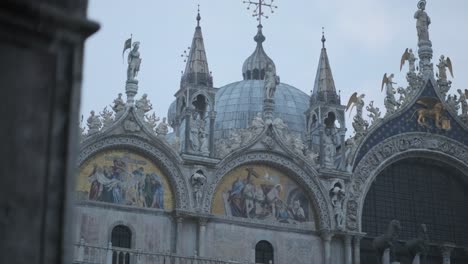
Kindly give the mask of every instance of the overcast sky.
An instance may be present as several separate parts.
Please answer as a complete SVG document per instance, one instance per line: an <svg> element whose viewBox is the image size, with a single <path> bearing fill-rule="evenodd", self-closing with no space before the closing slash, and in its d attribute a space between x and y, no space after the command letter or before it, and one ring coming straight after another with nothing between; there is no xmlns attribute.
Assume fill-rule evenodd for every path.
<svg viewBox="0 0 468 264"><path fill-rule="evenodd" d="M126 59L122 60L123 42L133 33L133 41L140 41L140 52L143 60L139 74L139 90L137 98L147 92L157 116L164 117L179 87L181 71L186 67L180 54L190 45L196 24L197 3L201 6L201 25L210 69L213 73L215 87L220 87L242 79L241 70L244 61L255 49L253 37L256 33L256 21L241 0L181 0L177 1L143 0L136 1L126 0L89 0L89 18L101 23L101 29L86 41L81 111L87 120L90 110L102 111L105 106L110 105L119 92L125 93ZM399 72L400 58L406 48L412 48L417 55L417 36L414 16L418 0L274 0L279 7L269 19L263 21L265 40L264 47L268 55L273 59L282 82L292 85L309 94L313 87L321 46L321 30L325 26L326 44L337 90L341 90L342 104L346 104L349 97L355 91L366 94L366 105L371 99L383 110L384 93L379 92L383 73L395 73L396 86L408 86L405 77L407 68ZM434 51L434 66L441 54L451 57L454 69L454 76L451 93L468 88L468 16L468 0L428 0L427 11L431 18L430 33ZM348 131L352 130L347 119Z"/></svg>

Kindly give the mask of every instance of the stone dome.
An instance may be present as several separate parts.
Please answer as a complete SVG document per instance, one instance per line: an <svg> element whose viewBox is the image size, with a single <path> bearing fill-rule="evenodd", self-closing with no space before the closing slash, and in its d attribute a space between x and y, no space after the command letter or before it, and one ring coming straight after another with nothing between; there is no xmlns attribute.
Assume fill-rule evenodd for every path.
<svg viewBox="0 0 468 264"><path fill-rule="evenodd" d="M217 114L215 122L215 138L217 139L229 136L229 130L247 128L258 112L262 112L263 108L264 92L264 80L244 80L238 82L232 83L220 88L216 95L216 101L215 110ZM275 95L275 103L274 118L279 117L285 122L291 131L302 135L305 130L305 117L304 112L308 109L310 97L307 94L294 87L284 83L280 83L277 87Z"/></svg>

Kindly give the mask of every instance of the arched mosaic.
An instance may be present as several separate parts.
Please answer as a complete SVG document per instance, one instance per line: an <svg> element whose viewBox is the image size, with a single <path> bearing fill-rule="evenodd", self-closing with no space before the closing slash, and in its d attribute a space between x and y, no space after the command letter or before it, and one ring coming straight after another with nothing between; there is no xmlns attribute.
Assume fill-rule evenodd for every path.
<svg viewBox="0 0 468 264"><path fill-rule="evenodd" d="M81 165L76 189L78 193L78 197L82 199L147 208L170 209L174 208L173 194L169 184L167 176L163 173L159 167L147 158L132 151L124 150L106 150L98 153L90 158Z"/></svg>
<svg viewBox="0 0 468 264"><path fill-rule="evenodd" d="M314 213L309 199L303 189L299 186L284 173L276 169L266 165L257 165L245 165L235 168L225 175L215 191L212 212L214 214L262 220L277 221L281 223L288 223L292 224L304 222L314 222Z"/></svg>

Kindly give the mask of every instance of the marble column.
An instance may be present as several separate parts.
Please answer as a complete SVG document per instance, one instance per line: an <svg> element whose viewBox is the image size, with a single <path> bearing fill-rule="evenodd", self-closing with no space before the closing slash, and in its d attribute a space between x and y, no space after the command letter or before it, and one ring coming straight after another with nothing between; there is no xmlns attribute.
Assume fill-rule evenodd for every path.
<svg viewBox="0 0 468 264"><path fill-rule="evenodd" d="M214 132L215 124L216 112L214 111L210 111L209 114L210 123L209 124L209 150L210 154L209 155L210 157L214 157L215 152L214 141Z"/></svg>
<svg viewBox="0 0 468 264"><path fill-rule="evenodd" d="M323 250L324 264L331 264L331 240L333 236L333 234L332 233L328 231L323 231L325 232L322 232L321 236L323 243Z"/></svg>
<svg viewBox="0 0 468 264"><path fill-rule="evenodd" d="M353 255L354 259L353 264L360 264L360 241L362 237L363 236L357 235L353 237Z"/></svg>
<svg viewBox="0 0 468 264"><path fill-rule="evenodd" d="M184 143L184 148L183 148L185 153L189 153L191 151L190 140L191 125L192 113L192 109L188 107L185 110L185 124Z"/></svg>
<svg viewBox="0 0 468 264"><path fill-rule="evenodd" d="M1 122L0 137L3 141L0 150L0 263L46 263L51 264L70 263L74 243L78 242L79 237L73 237L73 205L79 134L79 111L82 75L84 43L87 38L99 29L99 24L86 19L87 1L65 0L3 0L0 5L0 72L3 98L0 109Z"/></svg>
<svg viewBox="0 0 468 264"><path fill-rule="evenodd" d="M450 243L444 243L439 247L441 252L443 261L442 263L445 264L450 264L451 262L451 253L452 251L455 247L455 245Z"/></svg>
<svg viewBox="0 0 468 264"><path fill-rule="evenodd" d="M178 254L182 254L182 250L183 232L182 233L183 226L183 217L177 217L176 220L176 253Z"/></svg>
<svg viewBox="0 0 468 264"><path fill-rule="evenodd" d="M207 219L205 218L199 218L198 223L198 256L202 256L201 257L205 256L206 252L205 251L206 231Z"/></svg>
<svg viewBox="0 0 468 264"><path fill-rule="evenodd" d="M352 264L352 238L350 235L346 235L344 236L345 254L345 264Z"/></svg>

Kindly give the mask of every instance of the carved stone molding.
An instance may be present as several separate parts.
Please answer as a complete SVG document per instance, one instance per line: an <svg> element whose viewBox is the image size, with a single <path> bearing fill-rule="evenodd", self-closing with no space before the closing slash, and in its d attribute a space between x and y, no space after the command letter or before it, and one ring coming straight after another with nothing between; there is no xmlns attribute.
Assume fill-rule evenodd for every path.
<svg viewBox="0 0 468 264"><path fill-rule="evenodd" d="M424 157L436 159L452 166L467 174L468 168L468 147L458 142L444 136L433 134L413 132L390 137L372 148L361 160L357 165L352 178L352 188L347 205L347 227L351 230L356 230L361 229L360 223L364 201L367 193L375 179L381 171L391 164L399 160L412 157Z"/></svg>
<svg viewBox="0 0 468 264"><path fill-rule="evenodd" d="M157 164L161 166L161 170L167 175L175 196L175 208L186 209L190 208L190 200L191 200L188 189L186 179L184 178L180 169L173 160L178 160L164 153L170 153L170 151L164 151L164 147L157 147L145 139L134 136L111 136L83 146L80 150L78 158L78 165L80 166L89 158L101 151L116 148L120 148L131 149L149 156L147 158L155 160Z"/></svg>
<svg viewBox="0 0 468 264"><path fill-rule="evenodd" d="M303 186L305 190L311 198L313 206L318 216L318 229L330 229L331 225L330 212L330 207L328 203L327 192L323 189L319 182L318 177L312 169L307 169L307 167L300 167L290 159L277 153L261 151L244 152L240 155L224 161L219 165L205 191L203 206L203 212L210 213L216 189L225 175L226 175L232 170L240 166L253 163L258 163L271 165L273 167L286 171L291 178L298 182L299 185Z"/></svg>

